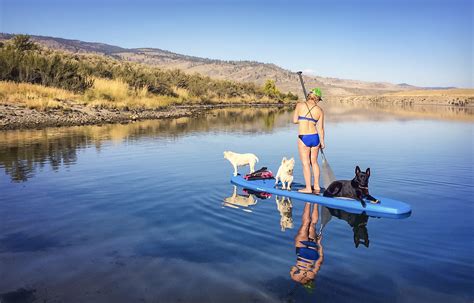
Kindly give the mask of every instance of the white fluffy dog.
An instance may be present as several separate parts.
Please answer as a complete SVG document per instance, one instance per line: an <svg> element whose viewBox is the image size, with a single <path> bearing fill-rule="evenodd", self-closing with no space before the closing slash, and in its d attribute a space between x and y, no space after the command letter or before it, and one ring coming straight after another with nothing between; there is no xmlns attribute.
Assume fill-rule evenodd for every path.
<svg viewBox="0 0 474 303"><path fill-rule="evenodd" d="M239 195L237 193L237 188L238 187L234 186L234 190L232 196L225 198L224 201L223 206L225 206L235 208L241 208L245 211L247 211L251 212L252 211L248 210L251 206L253 206L257 204L257 199L252 195L251 194L247 196Z"/></svg>
<svg viewBox="0 0 474 303"><path fill-rule="evenodd" d="M255 165L259 160L256 155L249 153L244 154L240 154L229 151L224 151L224 158L230 161L234 168L234 176L237 176L238 172L237 173L237 168L240 166L244 166L249 165L250 169L250 173L253 173L255 170Z"/></svg>
<svg viewBox="0 0 474 303"><path fill-rule="evenodd" d="M289 229L293 228L292 207L292 202L290 198L286 197L279 197L277 196L275 197L278 210L280 213L280 221L281 231L285 231L285 229Z"/></svg>
<svg viewBox="0 0 474 303"><path fill-rule="evenodd" d="M275 178L275 187L278 183L280 179L282 185L282 189L292 190L291 189L291 185L293 181L293 171L295 163L295 162L294 158L288 159L284 157L278 170L277 174ZM286 187L285 183L287 183Z"/></svg>

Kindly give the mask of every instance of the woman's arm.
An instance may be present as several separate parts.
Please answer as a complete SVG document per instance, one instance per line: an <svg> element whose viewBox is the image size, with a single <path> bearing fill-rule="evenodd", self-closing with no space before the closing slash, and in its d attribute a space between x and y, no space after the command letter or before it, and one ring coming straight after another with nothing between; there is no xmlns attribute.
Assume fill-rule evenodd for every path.
<svg viewBox="0 0 474 303"><path fill-rule="evenodd" d="M321 115L317 123L316 127L319 135L320 141L320 145L323 150L325 148L324 137L324 113L322 109L321 110Z"/></svg>
<svg viewBox="0 0 474 303"><path fill-rule="evenodd" d="M299 107L299 105L301 103L297 103L294 111L293 118L293 122L294 124L298 124Z"/></svg>

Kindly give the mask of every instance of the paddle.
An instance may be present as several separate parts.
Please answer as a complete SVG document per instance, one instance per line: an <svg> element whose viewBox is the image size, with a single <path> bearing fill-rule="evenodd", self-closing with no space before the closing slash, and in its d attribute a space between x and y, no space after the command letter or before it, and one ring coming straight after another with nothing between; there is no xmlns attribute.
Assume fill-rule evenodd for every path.
<svg viewBox="0 0 474 303"><path fill-rule="evenodd" d="M307 101L307 93L304 83L302 76L302 71L298 71L297 73L299 77L300 81L300 83L301 83L305 98Z"/></svg>
<svg viewBox="0 0 474 303"><path fill-rule="evenodd" d="M324 228L332 218L332 216L328 208L324 206L321 205L320 210L320 216L321 220L320 221L320 226L318 234L320 237L322 233Z"/></svg>
<svg viewBox="0 0 474 303"><path fill-rule="evenodd" d="M322 160L321 171L321 175L323 182L323 186L326 190L330 184L336 180L335 174L334 173L331 167L328 162L324 152L322 148L321 150Z"/></svg>

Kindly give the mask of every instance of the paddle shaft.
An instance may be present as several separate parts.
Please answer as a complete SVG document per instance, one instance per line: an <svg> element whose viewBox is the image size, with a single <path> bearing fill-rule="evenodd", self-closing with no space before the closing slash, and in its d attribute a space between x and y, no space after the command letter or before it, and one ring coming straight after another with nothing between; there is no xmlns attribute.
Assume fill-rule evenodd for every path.
<svg viewBox="0 0 474 303"><path fill-rule="evenodd" d="M307 99L307 93L304 83L302 76L302 72L300 71L297 72L297 73L299 77L300 81L304 94L306 101Z"/></svg>

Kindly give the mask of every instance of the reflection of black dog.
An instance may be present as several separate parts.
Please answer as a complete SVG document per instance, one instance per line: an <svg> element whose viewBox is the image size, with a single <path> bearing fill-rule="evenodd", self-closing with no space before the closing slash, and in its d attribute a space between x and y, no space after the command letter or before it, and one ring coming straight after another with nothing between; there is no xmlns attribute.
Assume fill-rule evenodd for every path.
<svg viewBox="0 0 474 303"><path fill-rule="evenodd" d="M355 170L355 175L354 179L350 180L339 180L332 182L324 192L324 197L344 197L359 200L364 208L367 207L364 198L374 203L378 203L380 201L373 197L369 193L368 187L368 183L370 175L370 168L367 168L366 172L361 172L361 171L358 165Z"/></svg>
<svg viewBox="0 0 474 303"><path fill-rule="evenodd" d="M364 214L354 214L341 210L328 208L332 216L336 217L345 221L352 227L353 233L353 238L356 249L361 243L367 247L369 247L369 241L368 232L367 228L368 216Z"/></svg>

